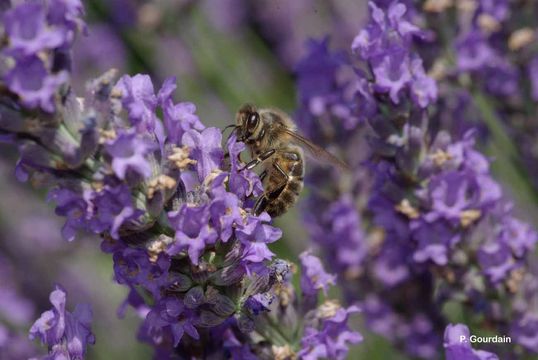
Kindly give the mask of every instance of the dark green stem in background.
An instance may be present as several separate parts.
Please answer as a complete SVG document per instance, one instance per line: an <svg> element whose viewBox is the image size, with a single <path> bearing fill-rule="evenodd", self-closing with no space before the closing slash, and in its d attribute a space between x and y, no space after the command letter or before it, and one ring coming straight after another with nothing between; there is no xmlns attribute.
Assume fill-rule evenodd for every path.
<svg viewBox="0 0 538 360"><path fill-rule="evenodd" d="M538 219L538 215L534 206L538 201L538 194L528 179L528 175L520 161L518 151L509 134L498 115L495 113L495 109L491 99L480 90L474 89L471 93L473 100L489 130L491 135L491 140L485 149L489 155L493 156L495 161L492 162L492 170L502 181L510 187L511 193L524 208L531 213L532 219Z"/></svg>

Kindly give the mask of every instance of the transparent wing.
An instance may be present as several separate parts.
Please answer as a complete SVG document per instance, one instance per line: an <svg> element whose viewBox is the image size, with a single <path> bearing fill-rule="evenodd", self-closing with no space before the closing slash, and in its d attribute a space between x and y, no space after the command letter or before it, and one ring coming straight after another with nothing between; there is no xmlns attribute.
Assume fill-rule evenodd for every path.
<svg viewBox="0 0 538 360"><path fill-rule="evenodd" d="M316 145L309 140L291 130L287 129L286 133L292 137L292 141L299 145L306 150L309 155L315 160L319 162L326 163L335 166L341 170L350 171L349 166L344 162L322 148Z"/></svg>

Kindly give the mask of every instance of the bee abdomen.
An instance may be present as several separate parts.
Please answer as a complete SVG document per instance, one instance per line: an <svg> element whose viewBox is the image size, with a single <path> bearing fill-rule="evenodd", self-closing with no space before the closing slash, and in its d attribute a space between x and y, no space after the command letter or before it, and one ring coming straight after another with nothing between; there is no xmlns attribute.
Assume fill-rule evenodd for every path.
<svg viewBox="0 0 538 360"><path fill-rule="evenodd" d="M287 187L288 190L297 195L299 195L302 189L303 185L303 178L301 177L296 177L298 178L293 178L288 182Z"/></svg>

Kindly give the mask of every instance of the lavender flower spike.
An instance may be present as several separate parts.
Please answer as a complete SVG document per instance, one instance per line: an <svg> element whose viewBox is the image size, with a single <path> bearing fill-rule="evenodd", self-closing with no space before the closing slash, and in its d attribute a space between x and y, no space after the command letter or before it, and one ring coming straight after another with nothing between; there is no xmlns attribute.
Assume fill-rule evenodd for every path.
<svg viewBox="0 0 538 360"><path fill-rule="evenodd" d="M58 358L70 360L83 359L87 349L87 345L95 343L95 338L91 331L92 312L90 306L86 304L77 304L74 311L70 312L66 310L66 292L61 286L57 285L50 295L50 301L54 308L44 312L31 327L29 335L30 339L39 338L43 344L49 348L49 354L41 359L58 359Z"/></svg>
<svg viewBox="0 0 538 360"><path fill-rule="evenodd" d="M535 229L514 217L512 207L490 170L490 159L477 149L478 131L466 127L459 129L455 125L464 114L452 110L448 113L444 107L459 108L460 102L442 97L449 81L466 82L461 73L468 71L491 71L494 65L496 74L482 77L490 90L512 93L512 68L496 57L483 64L485 48L505 44L495 36L481 35L466 45L472 48L458 52L456 57L430 68L433 62L429 56L444 38L446 29L440 29L436 39L428 29L418 29L417 24L425 25L425 15L409 1L379 1L370 1L370 19L351 44L351 51L356 55L353 62L342 60L338 53L331 54L325 41L310 46L309 53L297 68L301 106L297 114L297 124L310 138L340 154L353 168L351 179L316 167L305 180L313 185L303 215L312 238L322 249L324 260L336 274L350 304L360 300L368 326L414 357L432 359L441 353L446 325L455 320L444 309L446 304L454 302L460 307L473 328L484 326L484 318L488 319L488 330L511 335L515 344L495 347L494 351L507 358L536 351L536 301L538 294L533 266L535 246L538 240ZM463 53L469 54L467 61L480 61L480 69L442 69L451 63L456 68ZM479 1L475 11L493 14L491 2ZM481 23L455 28L480 32ZM430 20L436 29L443 17L435 13ZM466 14L461 21L475 21L484 17ZM515 94L513 104L521 104L522 98ZM520 88L531 91L533 74L530 83ZM533 54L523 52L530 60ZM400 329L392 333L385 329ZM519 109L512 114L524 113Z"/></svg>
<svg viewBox="0 0 538 360"><path fill-rule="evenodd" d="M462 324L454 324L456 325L449 324L446 328L444 338L444 343L446 360L498 360L499 358L495 354L485 351L472 349L470 342L470 333L468 327Z"/></svg>
<svg viewBox="0 0 538 360"><path fill-rule="evenodd" d="M319 290L323 290L326 295L328 287L335 284L335 276L326 273L319 258L315 257L306 251L299 256L303 271L301 278L301 286L303 293L308 295L317 294Z"/></svg>

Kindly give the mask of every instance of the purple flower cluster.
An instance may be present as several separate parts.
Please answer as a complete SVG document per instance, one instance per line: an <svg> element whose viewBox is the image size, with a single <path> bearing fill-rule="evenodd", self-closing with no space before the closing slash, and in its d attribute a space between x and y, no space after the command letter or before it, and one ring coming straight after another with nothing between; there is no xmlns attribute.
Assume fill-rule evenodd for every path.
<svg viewBox="0 0 538 360"><path fill-rule="evenodd" d="M304 294L311 295L317 294L322 289L326 295L329 286L335 284L335 276L330 274L326 273L320 259L306 252L300 255L303 273L301 277L301 287Z"/></svg>
<svg viewBox="0 0 538 360"><path fill-rule="evenodd" d="M347 322L350 315L360 311L358 307L354 305L343 309L337 302L329 300L313 310L315 321L306 322L301 343L302 350L296 355L303 359L317 359L321 358L340 359L345 359L348 351L348 343L358 343L363 340L362 336L348 327ZM303 307L309 309L315 303L320 290L327 291L329 285L334 285L335 275L326 273L320 260L306 251L300 255L301 265L301 289L303 296ZM305 318L310 319L308 313Z"/></svg>
<svg viewBox="0 0 538 360"><path fill-rule="evenodd" d="M375 225L384 231L383 241L376 255L372 271L373 277L387 288L404 288L419 277L423 277L423 288L418 292L423 296L431 296L432 282L441 280L438 296L446 300L462 297L479 307L487 316L494 317L497 303L486 287L491 285L502 294L507 289L517 293L521 285L516 279L528 270L528 262L538 238L536 232L528 225L514 218L508 206L503 204L500 187L489 175L489 163L486 158L474 149L473 133L467 133L460 141L452 142L446 133L440 132L430 147L407 153L423 154L423 162L414 162L418 165L412 172L396 163L382 161L375 165L375 182L369 204ZM419 137L415 144L423 143L423 135L417 127L414 135ZM439 273L440 279L432 278L426 273L433 270ZM504 315L513 320L517 317L516 312ZM404 180L412 176L416 179L410 184ZM427 315L429 319L435 318L435 312ZM413 139L409 138L407 145L412 145ZM500 328L506 330L499 319Z"/></svg>
<svg viewBox="0 0 538 360"><path fill-rule="evenodd" d="M66 292L60 286L56 286L55 290L51 292L50 299L53 309L43 312L38 320L32 325L30 332L30 339L40 339L42 343L48 346L50 352L41 359L83 359L86 352L87 344L95 344L95 338L91 331L92 313L90 306L86 304L77 304L73 312L66 311Z"/></svg>
<svg viewBox="0 0 538 360"><path fill-rule="evenodd" d="M138 75L134 77L125 76L114 86L109 85L108 79L101 79L100 86L107 87L118 107L111 120L97 115L98 120L108 120L107 127L91 129L98 140L93 146L93 157L98 163L87 164L95 175L89 182L60 181L48 197L57 203L57 213L68 218L63 231L65 238L72 239L78 229L98 233L105 237L104 250L113 254L116 280L132 289L127 301L134 306L140 308L141 292L150 293L155 304L147 310L142 330L155 346L176 348L185 333L199 340L198 328L214 327L226 321L245 300L229 295L238 293L245 275L268 271L263 263L273 257L266 245L281 237L281 231L267 224L270 219L265 213L260 216L249 215L250 195L260 194L261 186L258 179L247 173L237 174L237 148L235 138L229 139L230 153L234 155L235 171L233 175L221 168L224 152L221 148L221 134L217 128L204 128L194 113L193 104L174 104L170 96L175 86L170 79L156 95L149 77ZM164 124L155 115L157 106L162 108ZM127 110L128 120L124 123L120 116L121 107ZM268 291L274 279L255 291ZM238 192L228 191L228 179L233 177L237 180L229 188ZM135 247L141 240L146 247ZM103 88L94 92L102 95Z"/></svg>
<svg viewBox="0 0 538 360"><path fill-rule="evenodd" d="M538 23L535 18L528 18L527 14L537 12L536 3L521 7L514 1L491 1L481 0L470 3L466 6L456 6L454 2L427 1L415 3L424 10L419 15L421 23L426 27L435 41L428 43L416 43L426 62L432 64L430 73L443 83L441 94L442 101L432 116L442 122L447 128L458 122L476 127L476 120L483 120L488 135L499 145L499 153L509 155L516 166L512 169L525 183L527 196L532 196L535 200L537 184L538 162L534 145L537 129L533 120L536 112L538 81L537 63L538 51L534 45L538 36ZM455 105L461 97L466 98L466 103ZM475 113L469 117L469 111Z"/></svg>
<svg viewBox="0 0 538 360"><path fill-rule="evenodd" d="M252 215L249 209L254 204L250 197L260 195L262 190L259 180L252 172L239 170L238 154L246 147L232 135L227 143L230 171L224 170L220 130L213 128L204 128L194 114L191 104L174 105L163 93L171 87L168 81L157 96L163 107L165 135L159 135L158 123L153 121L152 89L147 91L140 89L123 91L122 104L128 108L130 117L136 116L132 126L139 126L143 129L155 129L156 137L160 144L161 158L165 157L181 170L180 176L182 196L167 212L166 223L173 231L174 237L162 235L150 240L148 249L133 249L120 242L104 243L114 256L116 280L129 286L132 294L128 300L135 307L139 304L138 287L151 293L156 304L149 310L142 328L143 337L152 341L157 346L183 347L180 342L187 333L191 339L200 340L200 331L211 327L224 326L232 330L234 314L239 329L248 334L255 322L253 318L268 309L273 297L269 292L271 288L285 272L279 262L268 267L264 264L274 256L266 245L279 239L282 232L268 224L270 219L265 213L258 216ZM124 77L120 82L135 88L136 80ZM130 99L131 94L147 94L146 99ZM244 284L246 274L255 277L251 285ZM343 352L346 346L342 345L339 351ZM346 318L340 321L345 326ZM173 134L170 129L177 129Z"/></svg>
<svg viewBox="0 0 538 360"><path fill-rule="evenodd" d="M385 230L385 244L405 244L410 238L415 245L409 255L417 264L429 262L441 266L448 265L454 249L461 245L466 245L465 237L474 228L479 228L482 234L481 221L495 224L483 238L476 239L479 262L484 273L493 284L507 279L510 271L522 265L525 254L534 247L537 237L529 226L513 218L508 210L500 203L501 195L500 186L489 176L489 163L485 157L474 149L473 133L467 133L460 141L452 142L448 134L441 132L423 155L423 162L413 169L401 169L415 172L403 175L422 176L415 181L426 186L417 186L412 197L404 197L402 190L398 193L396 187L392 187L390 193L383 191L383 185L389 181L395 185L400 183L399 169L386 162L380 162L376 167L376 183L373 187L381 190L375 192L370 201L370 207L373 211L375 224ZM411 146L421 144L423 135L419 128L414 128L404 135ZM380 279L389 285L395 285L400 281L404 281L410 273L394 281L394 278L383 279L384 275L378 274ZM488 256L500 251L507 255L501 258ZM417 154L425 149L409 149ZM381 257L387 255L382 252Z"/></svg>
<svg viewBox="0 0 538 360"><path fill-rule="evenodd" d="M407 8L404 4L396 2L391 3L386 11L378 7L374 2L369 2L371 20L365 29L361 30L352 42L352 50L358 54L363 60L367 61L374 78L373 84L376 92L383 94L388 93L391 100L397 105L400 101L401 92L406 91L411 97L414 103L421 108L425 108L437 98L437 85L431 78L426 75L423 66L422 60L417 54L410 51L410 44L414 37L424 37L425 35L421 30L406 19Z"/></svg>
<svg viewBox="0 0 538 360"><path fill-rule="evenodd" d="M3 60L9 69L4 76L5 82L10 91L19 96L24 105L31 108L40 108L45 111L50 112L54 111L54 97L56 92L62 84L66 83L69 77L68 72L70 66L68 58L69 49L73 43L76 32L85 25L80 18L83 11L81 1L54 0L46 1L24 2L2 14L4 30L9 39L9 44L2 49Z"/></svg>
<svg viewBox="0 0 538 360"><path fill-rule="evenodd" d="M470 335L469 329L464 324L457 324L455 325L449 324L446 328L444 336L444 343L446 359L449 360L498 360L499 358L494 354L486 351L473 349L469 341Z"/></svg>
<svg viewBox="0 0 538 360"><path fill-rule="evenodd" d="M327 273L324 269L319 259L308 252L300 253L301 289L300 297L296 294L290 282L290 273L281 273L284 278L280 285L276 287L270 292L252 297L248 304L251 310L258 313L259 317L254 323L250 324L257 332L263 336L279 331L277 344L271 349L261 347L259 352L260 358L274 358L281 359L296 358L313 360L326 358L342 360L347 358L350 344L360 343L363 339L359 333L351 329L348 325L349 318L355 313L359 312L359 308L353 305L346 308L341 306L337 301L327 299L318 305L318 298L322 290L326 291L330 285L334 284L335 276ZM253 359L257 357L248 357L243 353L233 359ZM234 347L232 354L237 353L238 349ZM301 344L298 348L289 344ZM279 330L275 324L282 324ZM280 262L280 267L286 264Z"/></svg>
<svg viewBox="0 0 538 360"><path fill-rule="evenodd" d="M497 36L501 31L504 23L508 20L510 10L509 1L492 2L488 1L479 1L475 6L457 10L461 13L461 19L457 29L457 34L453 44L453 50L455 54L455 75L470 74L474 80L479 81L486 91L498 96L516 96L519 91L518 84L521 73L517 66L513 65L507 56L503 54L510 47L513 51L525 46L529 41L523 33L519 33L519 40L513 37L511 42L502 43L498 41Z"/></svg>
<svg viewBox="0 0 538 360"><path fill-rule="evenodd" d="M346 309L340 307L337 303L328 302L318 307L316 315L319 323L317 328L309 326L305 328L305 332L301 341L302 350L298 354L299 357L305 359L318 359L322 358L341 359L345 359L348 351L348 343L357 343L362 341L362 336L348 328L346 324L350 315L358 311L357 307L352 306Z"/></svg>
<svg viewBox="0 0 538 360"><path fill-rule="evenodd" d="M445 303L456 302L472 313L477 311L492 320L500 333L511 333L516 342L531 350L535 349L533 338L523 335L532 332L534 315L531 304L537 292L526 282L532 278L529 264L538 236L532 227L514 217L511 206L504 200L500 185L491 177L489 160L475 148L475 130L453 135L436 127L428 112L438 100L438 85L426 73L422 59L413 45L430 41L431 35L412 24L416 14L401 3L370 3L371 20L353 41L352 49L359 61L352 76L342 79L338 74L351 67L341 56L329 54L326 43L310 47L310 52L297 68L301 107L296 118L300 127L317 142L342 154L354 169L352 174L335 175L319 167L313 170L308 180L320 189L312 191L302 212L313 241L323 249L325 259L338 274L348 300L363 300L363 308L367 323L373 331L385 336L415 356L428 359L439 353L447 320L442 308ZM338 100L344 110L334 111L335 107L313 107L329 98ZM339 114L360 119L356 127L343 131L348 121ZM514 304L503 312L498 311L503 299ZM363 159L357 159L357 154L364 154Z"/></svg>

